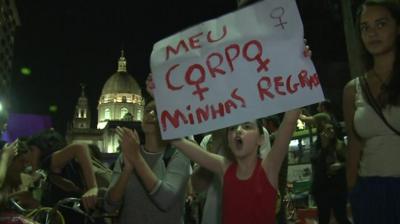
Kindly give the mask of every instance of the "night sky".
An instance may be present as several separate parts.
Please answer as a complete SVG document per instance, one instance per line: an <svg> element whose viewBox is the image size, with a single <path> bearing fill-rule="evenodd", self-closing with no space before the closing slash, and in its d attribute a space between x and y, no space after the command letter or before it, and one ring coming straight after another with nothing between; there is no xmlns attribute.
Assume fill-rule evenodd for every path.
<svg viewBox="0 0 400 224"><path fill-rule="evenodd" d="M25 0L17 1L17 5L20 15L21 25L16 32L13 82L12 91L13 98L11 108L11 112L27 113L48 114L52 116L55 128L64 133L67 121L71 121L76 103L80 93L80 83L85 83L92 114L92 126L96 126L97 116L96 106L103 86L106 81L116 70L121 48L125 49L128 71L143 87L145 78L150 71L149 59L153 44L159 40L191 26L215 17L222 15L235 9L235 0L208 0L188 2L183 0L171 0L165 1L148 0L139 2L135 1L75 1ZM23 76L19 70L24 67L28 67L32 71L30 76ZM57 105L57 112L49 112L49 105Z"/></svg>
<svg viewBox="0 0 400 224"><path fill-rule="evenodd" d="M21 26L17 28L15 44L14 70L12 80L12 99L11 112L43 114L51 115L56 129L64 134L66 127L66 123L72 120L75 105L80 94L80 83L85 83L92 114L92 127L95 127L97 119L97 102L100 96L102 87L107 79L116 71L121 48L125 49L125 54L128 64L128 71L138 81L139 85L144 86L144 80L150 69L149 60L153 44L157 41L184 29L235 10L236 6L235 0L204 0L200 1L176 0L168 0L124 1L119 0L111 1L97 1L87 0L83 1L17 0L17 6L20 14ZM333 5L328 13L318 8L313 8L303 4L298 4L302 15L307 38L312 45L313 55L322 61L329 60L345 60L345 51L343 31L337 6ZM23 76L19 70L24 67L31 68L31 75ZM335 43L341 47L321 42L330 38L335 39ZM58 109L55 113L48 110L50 105L56 105ZM317 22L320 15L324 18ZM332 27L338 30L332 33Z"/></svg>

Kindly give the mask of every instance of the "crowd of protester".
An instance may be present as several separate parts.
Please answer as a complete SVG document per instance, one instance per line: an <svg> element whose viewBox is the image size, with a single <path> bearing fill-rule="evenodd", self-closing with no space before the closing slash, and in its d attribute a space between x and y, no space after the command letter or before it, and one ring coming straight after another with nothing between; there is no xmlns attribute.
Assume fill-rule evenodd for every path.
<svg viewBox="0 0 400 224"><path fill-rule="evenodd" d="M200 143L189 137L167 141L161 139L156 112L156 105L153 100L146 104L141 128L144 134L144 142L139 139L138 131L118 126L116 133L119 139L119 154L112 168L105 166L98 146L87 144L68 144L63 136L53 129L31 136L21 137L11 143L0 143L0 223L12 223L7 217L17 217L22 216L11 206L16 204L28 210L43 207L54 207L60 200L71 197L80 198L83 211L99 210L103 213L115 214L112 219L98 218L95 223L202 223L206 224L263 223L287 223L283 198L286 194L289 144L299 119L318 132L311 161L313 168L311 193L317 205L319 224L330 223L332 211L337 222L341 224L350 223L349 215L353 217L353 223L377 223L400 224L400 168L398 160L400 156L400 118L399 101L400 65L399 60L400 12L399 4L380 1L367 0L361 7L356 18L365 55L365 74L349 82L344 89L343 104L346 131L344 132L328 101L318 104L318 113L311 115L301 114L301 108L286 112L282 115L249 121L227 128L214 131L203 137ZM59 209L66 223L84 223L83 214L67 209ZM154 86L150 75L146 83L147 90L151 96ZM351 215L347 212L351 201ZM343 140L346 135L348 144Z"/></svg>

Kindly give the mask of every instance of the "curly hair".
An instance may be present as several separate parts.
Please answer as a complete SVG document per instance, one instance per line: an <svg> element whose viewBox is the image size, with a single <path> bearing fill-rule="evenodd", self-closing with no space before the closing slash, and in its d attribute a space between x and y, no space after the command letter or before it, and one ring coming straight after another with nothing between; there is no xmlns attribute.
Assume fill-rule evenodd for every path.
<svg viewBox="0 0 400 224"><path fill-rule="evenodd" d="M41 160L54 152L63 148L68 145L64 137L59 133L51 129L50 129L37 134L30 137L26 144L29 146L36 146L40 151L40 160Z"/></svg>

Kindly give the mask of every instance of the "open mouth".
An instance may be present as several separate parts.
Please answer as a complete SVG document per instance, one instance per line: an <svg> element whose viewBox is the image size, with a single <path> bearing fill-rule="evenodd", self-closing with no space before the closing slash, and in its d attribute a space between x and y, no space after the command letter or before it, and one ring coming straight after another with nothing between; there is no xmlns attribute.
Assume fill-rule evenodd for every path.
<svg viewBox="0 0 400 224"><path fill-rule="evenodd" d="M239 137L237 137L233 140L235 141L235 145L237 149L241 149L243 145L243 140Z"/></svg>

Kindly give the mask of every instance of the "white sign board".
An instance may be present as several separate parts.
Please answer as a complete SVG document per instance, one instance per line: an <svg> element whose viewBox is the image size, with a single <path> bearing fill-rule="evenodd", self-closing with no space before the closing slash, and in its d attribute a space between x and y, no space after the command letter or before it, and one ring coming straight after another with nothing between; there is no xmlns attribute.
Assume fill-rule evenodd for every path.
<svg viewBox="0 0 400 224"><path fill-rule="evenodd" d="M151 66L155 87L154 92L158 117L163 139L170 139L207 132L278 113L322 101L324 98L317 74L310 58L305 58L303 54L304 50L303 28L300 16L295 1L291 0L265 0L260 2L213 20L202 23L160 41L154 45L151 57Z"/></svg>

